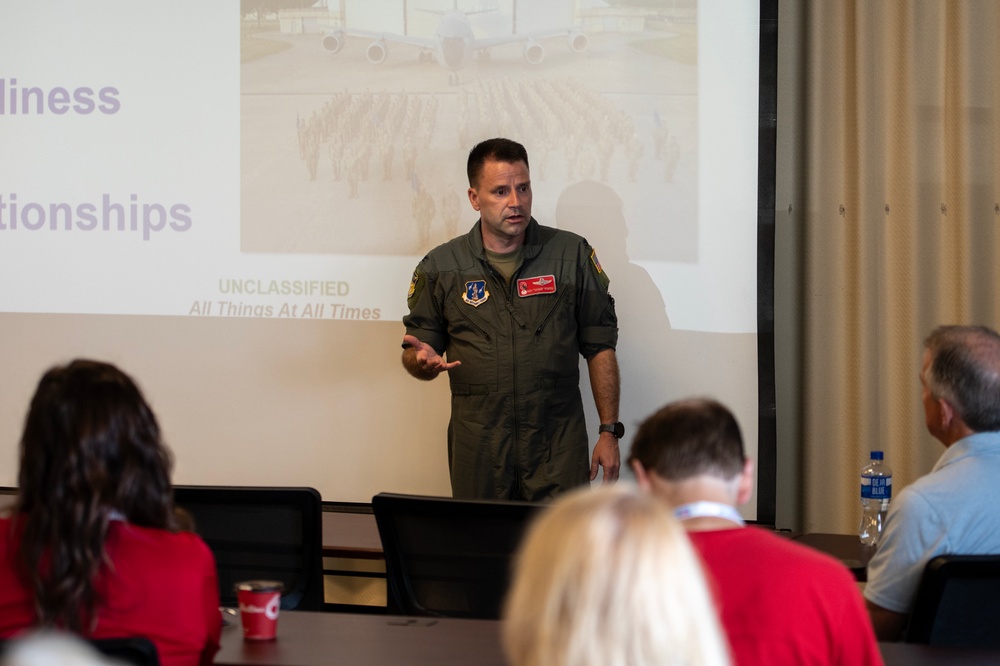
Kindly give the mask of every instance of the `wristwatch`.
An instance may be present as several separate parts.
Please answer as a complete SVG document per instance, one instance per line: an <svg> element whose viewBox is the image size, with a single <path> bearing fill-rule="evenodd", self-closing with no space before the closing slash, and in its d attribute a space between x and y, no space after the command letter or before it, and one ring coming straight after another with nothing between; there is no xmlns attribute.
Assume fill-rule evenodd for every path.
<svg viewBox="0 0 1000 666"><path fill-rule="evenodd" d="M619 422L608 424L601 424L599 427L599 433L610 432L619 440L625 433L624 425L619 420Z"/></svg>

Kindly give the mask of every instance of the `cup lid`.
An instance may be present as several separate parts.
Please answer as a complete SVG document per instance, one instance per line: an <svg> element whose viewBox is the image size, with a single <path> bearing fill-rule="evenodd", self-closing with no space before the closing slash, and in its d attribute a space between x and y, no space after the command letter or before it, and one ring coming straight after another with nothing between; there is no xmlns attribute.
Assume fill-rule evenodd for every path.
<svg viewBox="0 0 1000 666"><path fill-rule="evenodd" d="M235 583L234 587L236 591L266 592L283 591L284 585L281 581L267 580L250 580Z"/></svg>

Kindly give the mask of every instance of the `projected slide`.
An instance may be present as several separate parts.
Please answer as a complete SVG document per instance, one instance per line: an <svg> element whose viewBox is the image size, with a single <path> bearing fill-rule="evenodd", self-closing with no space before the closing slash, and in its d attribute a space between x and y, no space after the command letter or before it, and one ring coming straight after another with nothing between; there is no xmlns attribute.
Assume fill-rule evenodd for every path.
<svg viewBox="0 0 1000 666"><path fill-rule="evenodd" d="M243 15L237 1L150 3L104 0L83 5L48 2L21 3L0 26L0 53L10 65L0 79L0 133L7 158L0 163L0 245L0 311L33 312L397 320L404 314L406 289L413 266L430 247L467 230L476 219L466 197L465 155L475 142L498 134L515 138L528 147L539 222L581 232L605 254L616 253L647 276L675 329L742 333L755 329L754 275L755 249L755 34L747 39L745 2L681 2L616 9L599 0L388 1L344 0ZM619 208L620 228L588 218L580 200ZM727 16L709 26L706 12Z"/></svg>
<svg viewBox="0 0 1000 666"><path fill-rule="evenodd" d="M543 224L577 232L589 239L610 278L620 329L617 351L622 380L623 456L639 421L670 399L711 394L734 409L754 458L758 431L757 241L758 3L753 0L177 0L26 1L6 3L0 24L0 363L7 375L0 425L10 472L15 469L21 408L42 369L77 355L110 360L137 374L169 428L180 483L312 485L327 499L364 502L383 490L447 495L448 382L417 383L398 363L412 269L432 246L469 230L478 218L467 198L466 156L474 143L500 134L524 143L530 156L534 216ZM585 414L594 435L599 419L583 381Z"/></svg>
<svg viewBox="0 0 1000 666"><path fill-rule="evenodd" d="M533 1L487 11L412 9L385 12L385 5L348 0L341 14L303 10L300 24L287 20L284 32L256 33L242 63L242 238L244 251L418 256L467 229L476 218L466 199L465 156L477 141L494 136L512 136L528 147L537 197L551 204L538 213L552 225L552 202L573 183L590 180L610 184L645 217L657 216L657 206L671 210L671 218L635 230L646 259L697 260L697 24L693 12L685 24L623 19L607 28L596 11L574 11L567 0Z"/></svg>

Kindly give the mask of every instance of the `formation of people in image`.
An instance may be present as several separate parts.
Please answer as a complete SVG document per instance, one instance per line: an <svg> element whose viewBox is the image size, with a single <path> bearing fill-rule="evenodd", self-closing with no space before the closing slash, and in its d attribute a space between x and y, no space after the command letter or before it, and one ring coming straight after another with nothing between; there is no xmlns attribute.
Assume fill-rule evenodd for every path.
<svg viewBox="0 0 1000 666"><path fill-rule="evenodd" d="M381 192L387 183L394 183L398 196L409 196L419 251L426 251L437 241L453 237L458 231L458 211L454 203L461 196L450 184L430 182L427 148L433 143L470 149L473 136L519 136L535 147L534 177L540 181L557 178L570 182L580 179L607 181L613 178L636 183L641 169L656 169L665 187L673 183L681 157L680 141L660 112L650 108L648 123L652 129L640 133L634 118L608 98L571 79L513 79L508 76L500 78L476 78L458 93L419 93L376 91L335 93L318 108L298 115L295 120L298 156L304 166L304 177L320 186L332 187L345 200L364 198L377 190L366 183L377 180Z"/></svg>

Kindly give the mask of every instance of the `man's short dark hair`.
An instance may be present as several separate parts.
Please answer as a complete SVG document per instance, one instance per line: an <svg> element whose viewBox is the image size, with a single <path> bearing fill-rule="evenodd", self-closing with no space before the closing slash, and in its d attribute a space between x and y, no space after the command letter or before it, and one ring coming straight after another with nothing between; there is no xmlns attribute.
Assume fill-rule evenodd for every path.
<svg viewBox="0 0 1000 666"><path fill-rule="evenodd" d="M931 363L925 379L933 396L947 400L965 424L974 432L1000 431L1000 334L986 326L941 326L932 331L925 341L925 348L930 351Z"/></svg>
<svg viewBox="0 0 1000 666"><path fill-rule="evenodd" d="M513 164L520 161L524 161L525 167L529 166L527 152L523 145L507 138L492 138L479 143L471 150L468 159L467 170L470 186L475 188L484 165L488 161L495 161Z"/></svg>
<svg viewBox="0 0 1000 666"><path fill-rule="evenodd" d="M705 474L728 480L739 474L743 469L746 460L740 428L733 414L722 403L709 399L691 399L668 404L646 419L640 426L632 444L629 462L638 461L646 471L653 472L665 480L678 481Z"/></svg>

